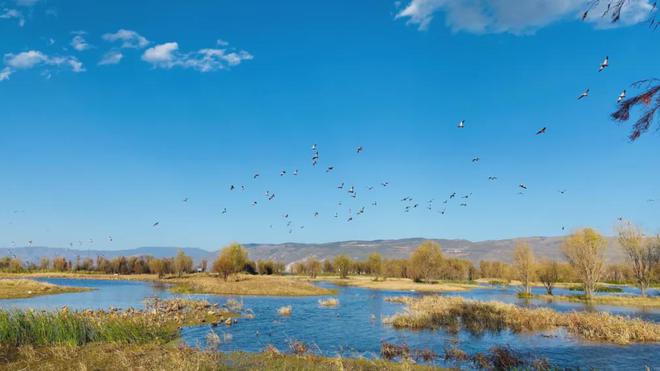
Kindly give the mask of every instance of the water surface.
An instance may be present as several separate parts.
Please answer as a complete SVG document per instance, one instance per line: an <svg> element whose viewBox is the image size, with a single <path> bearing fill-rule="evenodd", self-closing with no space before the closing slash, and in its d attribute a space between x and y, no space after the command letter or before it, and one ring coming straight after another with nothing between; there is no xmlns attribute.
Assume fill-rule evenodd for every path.
<svg viewBox="0 0 660 371"><path fill-rule="evenodd" d="M307 344L317 353L330 356L378 358L381 342L404 343L415 349L429 349L441 355L448 346L455 345L471 354L485 351L496 345L507 345L529 357L545 357L554 365L561 367L584 367L612 370L643 370L646 365L652 369L660 367L660 344L639 344L626 346L592 343L573 338L561 330L535 334L514 334L508 331L477 336L466 332L455 334L442 330L429 331L396 330L382 323L382 319L403 310L403 305L385 301L386 297L404 295L422 295L414 292L380 291L354 287L338 287L321 282L320 286L337 288L340 305L335 308L323 308L318 304L319 297L256 297L252 296L236 298L255 315L253 319L241 318L237 325L229 327L221 326L214 328L208 325L189 327L182 330L183 341L192 346L205 347L208 334L213 331L222 339L218 350L259 352L270 344L285 352L292 341L301 341ZM141 308L146 297L168 298L173 297L202 298L214 303L225 304L229 297L210 295L181 295L169 293L165 286L148 282L65 279L41 279L55 284L93 288L95 291L35 297L27 299L0 300L0 307L54 309L66 306L72 309L101 308ZM527 306L544 306L560 311L585 310L602 310L657 322L660 322L660 311L626 307L603 306L589 307L579 303L548 303L536 300L526 301L515 297L515 288L490 286L469 291L446 294L487 301L496 300ZM282 317L277 314L277 308L291 304L293 311L291 317ZM443 361L435 361L440 366L457 366ZM567 290L558 289L557 294L576 294ZM543 288L535 288L534 293L543 293Z"/></svg>

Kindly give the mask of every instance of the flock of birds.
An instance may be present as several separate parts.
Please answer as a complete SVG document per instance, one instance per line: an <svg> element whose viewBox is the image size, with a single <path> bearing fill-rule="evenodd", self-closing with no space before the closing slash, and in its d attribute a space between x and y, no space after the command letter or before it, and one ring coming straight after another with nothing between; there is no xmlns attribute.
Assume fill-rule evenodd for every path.
<svg viewBox="0 0 660 371"><path fill-rule="evenodd" d="M435 210L442 215L446 215L448 203L458 200L459 207L467 207L472 193L459 195L454 191L441 201L443 205ZM403 213L408 213L413 210L422 208L419 202L409 195L400 199ZM295 229L305 229L304 225L294 223L289 213L282 213L282 219L289 234L293 233ZM344 181L335 186L339 191L345 191L347 196L354 200L358 199L358 189L353 185L348 186ZM355 209L348 207L348 213L344 217L346 222L351 222L356 217L366 213L366 206L360 206ZM311 147L311 167L317 167L320 162L320 154L318 145L314 143ZM231 184L227 186L230 192L246 192L247 186ZM271 202L275 200L277 194L269 190L265 190L263 202ZM284 169L279 172L280 178L289 175L296 177L302 173L297 169L290 172ZM605 57L598 68L598 72L604 72L609 66L609 58ZM518 194L522 195L528 188L526 184L520 182L517 186ZM434 198L425 202L425 208L430 211L434 211ZM586 88L576 99L581 100L589 96L590 89ZM535 133L536 137L547 133L547 127L541 127ZM617 99L617 103L626 98L626 90L622 90ZM456 127L461 130L466 128L466 120L459 121ZM355 155L361 155L365 150L363 146L356 146ZM325 168L325 173L330 173L335 170L335 166L331 165ZM226 206L220 211L221 215L229 214L230 210ZM262 175L258 171L252 175L252 180L256 180ZM493 182L498 180L498 176L490 175L487 180ZM152 223L152 228L159 228L161 223L157 220ZM387 181L382 181L379 186L385 188L391 184ZM259 200L252 200L250 204L254 208L259 205ZM317 209L310 213L315 218L319 217L320 213ZM471 162L476 164L480 161L480 157L473 157ZM370 185L364 188L368 191L373 191L375 187ZM181 202L186 203L190 201L190 197L184 197ZM371 201L370 205L374 207L378 206L378 201ZM340 219L340 212L335 212L333 218ZM107 242L113 242L112 235L107 235ZM94 239L91 238L87 240L90 246L94 244ZM77 246L83 246L83 240L77 240ZM34 241L28 240L26 246L31 247ZM565 188L558 191L562 195L566 193ZM337 206L342 207L344 202L338 201ZM12 247L16 247L16 241L11 241ZM75 243L71 241L68 246L74 247ZM650 198L647 202L654 202ZM565 230L564 225L560 229ZM273 228L272 224L268 227Z"/></svg>

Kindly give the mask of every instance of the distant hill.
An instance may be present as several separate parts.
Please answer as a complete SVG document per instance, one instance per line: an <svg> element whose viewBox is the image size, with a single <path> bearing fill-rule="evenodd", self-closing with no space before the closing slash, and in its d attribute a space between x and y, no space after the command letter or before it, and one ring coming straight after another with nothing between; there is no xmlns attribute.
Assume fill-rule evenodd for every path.
<svg viewBox="0 0 660 371"><path fill-rule="evenodd" d="M344 254L356 259L365 259L371 252L378 252L387 258L406 258L425 238L410 238L408 239L364 241L346 241L317 244L299 243L267 244L245 244L251 259L271 259L289 264L313 256L319 259L331 258L337 255ZM447 256L464 258L476 263L482 260L495 260L511 262L512 252L516 242L524 240L529 243L537 257L564 260L560 250L563 237L528 237L522 238L473 242L466 240L432 239L439 243ZM84 250L50 247L20 247L18 248L0 248L0 256L9 256L14 255L24 261L37 263L41 257L53 258L60 255L75 261L77 255L81 258L101 256L108 258L119 256L138 256L173 257L180 248L172 247L142 247L131 249L106 251L102 250ZM196 263L205 258L211 261L217 256L218 251L210 251L198 248L183 248L186 254L192 257ZM615 238L608 238L609 245L606 257L609 262L619 262L625 259Z"/></svg>

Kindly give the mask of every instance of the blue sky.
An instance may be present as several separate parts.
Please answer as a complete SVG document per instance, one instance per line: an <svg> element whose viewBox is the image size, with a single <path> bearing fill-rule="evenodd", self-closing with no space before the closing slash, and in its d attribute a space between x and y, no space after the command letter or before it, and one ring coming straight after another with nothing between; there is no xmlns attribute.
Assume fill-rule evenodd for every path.
<svg viewBox="0 0 660 371"><path fill-rule="evenodd" d="M207 1L171 2L5 0L0 5L0 106L2 110L0 145L0 246L66 246L114 249L141 246L191 246L213 249L229 242L319 242L352 239L402 238L415 236L480 240L535 235L559 235L581 226L593 226L609 234L618 216L630 219L652 233L660 233L659 136L653 131L631 144L627 139L629 127L609 120L622 88L634 93L629 83L658 75L658 33L647 30L648 1L635 0L616 28L598 16L579 22L584 0L532 1L522 7L510 0L447 0L306 2ZM313 143L319 144L320 165L311 166ZM420 206L404 213L406 195ZM609 55L610 66L599 74L598 65ZM359 192L355 199L345 191L352 185ZM576 98L586 87L590 96L577 102ZM545 135L533 135L540 127L548 127ZM275 192L276 197L268 202L265 191ZM520 196L520 182L529 188ZM442 204L455 191L458 197ZM465 118L465 129L455 128Z"/></svg>

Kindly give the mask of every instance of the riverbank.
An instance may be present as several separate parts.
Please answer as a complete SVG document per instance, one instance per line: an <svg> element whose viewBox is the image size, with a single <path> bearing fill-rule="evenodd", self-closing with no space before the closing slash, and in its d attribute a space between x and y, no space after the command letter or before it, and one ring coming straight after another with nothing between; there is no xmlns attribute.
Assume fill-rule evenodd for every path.
<svg viewBox="0 0 660 371"><path fill-rule="evenodd" d="M322 276L315 279L317 281L329 282L336 285L345 286L359 287L377 290L394 291L407 291L430 292L446 292L467 291L481 286L474 284L448 282L442 282L442 281L430 283L418 282L409 279L393 278L389 278L385 280L374 280L374 277L367 277L361 276L342 279L337 276Z"/></svg>
<svg viewBox="0 0 660 371"><path fill-rule="evenodd" d="M37 296L88 291L91 289L86 288L82 288L56 285L48 283L36 281L28 279L0 279L0 299L15 299L28 298Z"/></svg>
<svg viewBox="0 0 660 371"><path fill-rule="evenodd" d="M462 329L478 335L487 331L496 332L508 330L515 332L527 332L551 330L557 328L564 328L571 334L588 340L624 344L660 341L660 324L610 314L603 312L579 312L561 313L545 308L530 309L499 302L482 302L455 297L427 296L419 298L404 297L388 298L389 301L401 303L407 305L407 310L384 320L396 328L426 329L443 328L457 332Z"/></svg>
<svg viewBox="0 0 660 371"><path fill-rule="evenodd" d="M292 277L282 276L256 275L248 275L242 274L231 277L226 281L216 275L199 274L178 278L173 278L162 281L175 285L170 290L176 293L198 294L237 295L272 296L310 296L333 295L335 291L319 287L307 281Z"/></svg>

